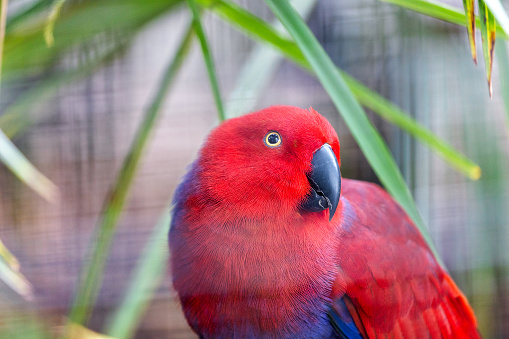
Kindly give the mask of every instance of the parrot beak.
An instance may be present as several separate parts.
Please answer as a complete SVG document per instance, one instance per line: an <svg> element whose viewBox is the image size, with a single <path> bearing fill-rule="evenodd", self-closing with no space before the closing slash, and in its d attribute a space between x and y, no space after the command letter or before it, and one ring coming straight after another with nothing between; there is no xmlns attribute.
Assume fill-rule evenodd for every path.
<svg viewBox="0 0 509 339"><path fill-rule="evenodd" d="M339 166L333 150L329 144L325 144L314 153L312 160L312 170L307 176L311 186L311 190L301 206L302 209L309 212L318 212L329 208L329 221L331 220L335 212L339 202L341 186L341 176Z"/></svg>

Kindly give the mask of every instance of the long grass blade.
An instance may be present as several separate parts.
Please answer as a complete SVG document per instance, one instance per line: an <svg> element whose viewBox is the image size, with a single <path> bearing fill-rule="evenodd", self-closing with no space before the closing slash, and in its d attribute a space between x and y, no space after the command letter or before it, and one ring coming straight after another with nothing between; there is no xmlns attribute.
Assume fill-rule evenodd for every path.
<svg viewBox="0 0 509 339"><path fill-rule="evenodd" d="M268 43L282 51L286 51L285 56L300 65L306 64L307 68L309 69L307 62L299 49L295 43L287 38L282 36L276 30L261 19L232 2L227 0L194 0L199 4L212 11L228 21L237 28L247 33L254 39L264 43Z"/></svg>
<svg viewBox="0 0 509 339"><path fill-rule="evenodd" d="M33 300L33 288L32 286L23 274L21 274L19 270L15 269L7 262L1 258L0 261L0 279L4 283L13 291L26 300Z"/></svg>
<svg viewBox="0 0 509 339"><path fill-rule="evenodd" d="M32 165L28 160L15 146L4 133L1 129L0 131L0 161L4 163L17 177L49 202L57 202L59 194L57 186L55 185ZM5 35L5 31L7 8L8 0L1 0L0 27L0 83L1 81L1 76L3 48Z"/></svg>
<svg viewBox="0 0 509 339"><path fill-rule="evenodd" d="M18 259L12 254L1 240L0 241L0 256L1 260L5 261L10 268L15 271L19 271L20 267Z"/></svg>
<svg viewBox="0 0 509 339"><path fill-rule="evenodd" d="M111 36L115 42L115 46L105 47L103 51L98 52L94 51L94 58L75 70L63 71L49 77L45 73L45 78L34 88L29 90L5 110L0 117L0 127L9 138L47 117L39 113L35 114L28 114L28 109L41 100L52 96L59 88L90 74L111 60L129 44L137 30L161 15L176 9L184 0L151 1L139 0L109 0L81 2L71 1L68 10L61 14L54 27L55 45L49 50L41 37L46 23L44 11L51 11L52 0L36 0L24 9L8 17L4 71L8 78L16 74L16 79L25 74L33 74L37 70L44 69L58 58L65 55L68 50L86 43L98 36L102 37L100 46L104 47L103 36Z"/></svg>
<svg viewBox="0 0 509 339"><path fill-rule="evenodd" d="M225 115L218 82L217 79L212 53L211 53L208 41L202 25L199 11L197 6L194 0L187 0L188 5L192 13L193 19L193 26L200 43L209 78L218 114L219 120L224 122L225 118Z"/></svg>
<svg viewBox="0 0 509 339"><path fill-rule="evenodd" d="M455 169L473 179L477 179L481 172L479 166L454 149L446 142L418 123L407 114L393 104L352 77L343 72L341 72L350 89L362 105L366 106L385 119L403 129L436 152ZM287 39L270 26L257 17L231 2L222 0L216 0L213 6L207 7L243 32L256 39L269 44L281 53L304 69L311 71L311 67L294 42ZM208 0L198 0L201 5L206 6L210 5Z"/></svg>
<svg viewBox="0 0 509 339"><path fill-rule="evenodd" d="M401 205L415 222L429 245L433 250L438 260L438 256L428 231L423 222L401 173L385 142L370 122L365 113L351 91L347 86L340 73L305 23L286 0L265 0L271 9L287 29L309 62L316 75L328 93L375 172L386 188Z"/></svg>
<svg viewBox="0 0 509 339"><path fill-rule="evenodd" d="M102 41L108 36L123 36L134 35L143 26L164 14L176 9L178 4L182 4L184 0L149 1L143 0L103 0L99 1L70 1L65 11L61 11L59 17L54 23L53 33L54 37L54 44L52 48L48 48L43 38L44 29L46 25L46 15L30 15L25 18L25 22L18 22L15 29L10 30L6 36L4 50L4 78L17 80L21 77L39 75L55 62L67 54L88 43Z"/></svg>
<svg viewBox="0 0 509 339"><path fill-rule="evenodd" d="M7 12L8 4L8 0L0 0L0 53L0 79L1 81L2 62L3 58L4 40L5 42L6 26Z"/></svg>
<svg viewBox="0 0 509 339"><path fill-rule="evenodd" d="M32 286L24 276L14 267L7 261L2 257L0 260L0 278L7 286L26 300L31 300L33 297L33 290Z"/></svg>
<svg viewBox="0 0 509 339"><path fill-rule="evenodd" d="M455 7L437 1L417 0L381 0L381 1L393 4L403 8L405 8L424 15L449 22L464 26L467 24L467 19L464 11L462 11Z"/></svg>
<svg viewBox="0 0 509 339"><path fill-rule="evenodd" d="M492 76L493 56L495 43L496 25L495 17L489 8L483 0L478 0L479 11L481 22L480 27L482 40L484 60L485 64L486 73L489 92L490 97L492 97L492 84L491 80Z"/></svg>
<svg viewBox="0 0 509 339"><path fill-rule="evenodd" d="M91 330L81 325L73 323L69 323L66 327L66 339L117 339L117 338L98 333ZM123 337L118 337L119 339L121 338L123 339Z"/></svg>
<svg viewBox="0 0 509 339"><path fill-rule="evenodd" d="M471 50L472 57L475 64L477 64L476 42L475 41L475 17L474 8L475 0L463 0L464 7L467 18L467 24L466 24L469 42Z"/></svg>
<svg viewBox="0 0 509 339"><path fill-rule="evenodd" d="M343 72L342 75L345 81L356 97L363 105L380 115L381 117L413 135L434 150L446 161L453 167L460 172L466 174L471 180L478 180L481 175L481 169L478 165L468 158L459 153L442 139L439 138L428 129L413 119L398 107L372 91L354 78Z"/></svg>
<svg viewBox="0 0 509 339"><path fill-rule="evenodd" d="M0 129L0 161L4 163L10 170L35 191L50 201L56 200L58 190L54 184L37 170L22 154ZM32 291L31 286L21 273L19 273L19 262L5 246L0 239L0 279L13 290L26 299L30 299L32 295ZM1 73L3 48L5 36L8 0L1 0L0 7L0 82L1 80Z"/></svg>
<svg viewBox="0 0 509 339"><path fill-rule="evenodd" d="M132 338L139 323L140 319L147 307L153 294L163 278L168 259L168 255L167 236L171 219L169 211L165 211L163 215L155 226L149 239L146 244L138 262L122 302L108 323L105 333L114 337L126 339Z"/></svg>
<svg viewBox="0 0 509 339"><path fill-rule="evenodd" d="M13 13L10 13L7 19L6 31L8 35L10 31L31 20L35 17L41 15L42 12L48 10L46 9L52 4L53 0L37 0L30 2L30 4L23 7L19 10Z"/></svg>
<svg viewBox="0 0 509 339"><path fill-rule="evenodd" d="M506 34L509 34L509 18L507 14L507 13L499 0L484 0L485 3L490 10L490 11L493 15L498 23Z"/></svg>
<svg viewBox="0 0 509 339"><path fill-rule="evenodd" d="M454 7L437 1L417 0L381 0L381 1L393 4L413 11L425 15L451 23L463 26L466 26L468 21L465 12ZM497 35L505 40L509 40L509 35L501 27L497 27ZM479 17L476 17L476 27L480 27L480 22Z"/></svg>
<svg viewBox="0 0 509 339"><path fill-rule="evenodd" d="M111 242L116 229L117 222L126 200L128 192L139 164L143 151L159 115L162 102L169 90L177 73L189 52L194 32L191 25L187 30L174 57L169 64L164 73L160 84L131 145L129 152L125 159L119 174L105 202L103 209L103 215L96 229L96 234L92 240L91 253L84 265L79 285L70 314L70 321L77 324L83 324L87 321L98 294L106 260Z"/></svg>
<svg viewBox="0 0 509 339"><path fill-rule="evenodd" d="M43 80L33 88L29 90L12 104L8 106L0 117L0 128L4 131L5 135L11 138L18 134L23 132L35 124L48 118L53 112L50 112L46 115L40 113L36 114L30 114L32 107L43 102L54 95L61 87L69 85L91 74L102 67L110 63L129 46L132 40L120 41L100 53L95 53L95 57L91 60L84 63L75 69L62 71Z"/></svg>
<svg viewBox="0 0 509 339"><path fill-rule="evenodd" d="M0 129L0 161L4 163L11 171L14 174L23 182L42 197L48 201L53 203L59 200L59 191L56 185L54 184L33 166L27 158L22 154L5 134Z"/></svg>
<svg viewBox="0 0 509 339"><path fill-rule="evenodd" d="M55 0L54 4L50 13L47 20L46 24L44 28L44 38L48 47L52 47L54 45L54 41L53 30L57 19L66 0Z"/></svg>

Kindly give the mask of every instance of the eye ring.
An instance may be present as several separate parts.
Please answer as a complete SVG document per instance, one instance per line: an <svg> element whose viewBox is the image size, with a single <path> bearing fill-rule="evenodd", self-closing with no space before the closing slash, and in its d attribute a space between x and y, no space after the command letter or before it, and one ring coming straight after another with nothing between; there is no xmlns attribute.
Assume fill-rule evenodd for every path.
<svg viewBox="0 0 509 339"><path fill-rule="evenodd" d="M282 142L282 138L280 134L279 133L274 131L270 131L265 137L264 140L265 145L271 148L279 147L280 146Z"/></svg>

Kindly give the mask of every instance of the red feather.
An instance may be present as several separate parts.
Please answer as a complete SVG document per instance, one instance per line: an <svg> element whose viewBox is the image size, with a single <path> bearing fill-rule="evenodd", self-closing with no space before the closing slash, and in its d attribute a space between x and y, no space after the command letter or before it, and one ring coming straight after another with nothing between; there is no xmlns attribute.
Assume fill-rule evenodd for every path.
<svg viewBox="0 0 509 339"><path fill-rule="evenodd" d="M176 192L170 238L173 284L178 293L187 319L191 327L204 338L263 338L338 337L343 329L355 337L374 338L479 338L475 318L466 299L448 275L438 264L415 226L402 209L387 193L376 185L343 179L341 197L337 210L330 223L328 210L317 212L303 211L300 207L311 189L308 177L314 152L326 143L330 145L340 164L338 137L328 121L312 109L308 111L293 107L279 106L227 121L212 132L188 174ZM263 138L274 130L281 135L282 143L278 148L268 148ZM333 327L338 321L347 327Z"/></svg>
<svg viewBox="0 0 509 339"><path fill-rule="evenodd" d="M365 329L365 336L371 338L386 337L422 338L479 338L475 317L466 299L447 273L439 266L428 247L412 222L398 204L383 190L375 185L362 182L344 179L342 187L342 214L332 220L340 224L341 234L337 249L339 265L342 269L342 275L337 278L346 281L345 293L351 301L349 307L358 328Z"/></svg>

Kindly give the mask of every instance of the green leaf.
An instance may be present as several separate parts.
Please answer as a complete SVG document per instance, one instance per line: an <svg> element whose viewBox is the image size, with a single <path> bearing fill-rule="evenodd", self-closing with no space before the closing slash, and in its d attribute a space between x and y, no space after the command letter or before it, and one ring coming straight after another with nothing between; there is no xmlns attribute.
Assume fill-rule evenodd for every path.
<svg viewBox="0 0 509 339"><path fill-rule="evenodd" d="M377 93L372 91L354 78L343 72L341 73L343 78L358 100L366 107L372 110L378 114L383 118L404 130L426 144L453 167L473 180L478 180L481 175L481 168L475 163L455 150L447 143L442 139L439 138L428 129L424 127L395 105L385 99Z"/></svg>
<svg viewBox="0 0 509 339"><path fill-rule="evenodd" d="M3 260L11 269L15 271L19 271L19 262L15 256L11 253L1 240L0 241L0 254L1 260Z"/></svg>
<svg viewBox="0 0 509 339"><path fill-rule="evenodd" d="M415 0L380 0L382 1L396 5L413 11L425 15L451 23L463 26L467 26L467 19L465 12L446 4L437 1ZM498 36L506 40L509 40L509 35L501 28L497 26L497 32ZM479 17L476 17L476 26L479 27L480 23Z"/></svg>
<svg viewBox="0 0 509 339"><path fill-rule="evenodd" d="M272 27L259 18L232 2L221 0L194 0L200 5L213 11L231 23L238 28L250 34L252 38L261 42L269 43L278 49L286 51L285 56L300 65L308 63L294 42L282 36Z"/></svg>
<svg viewBox="0 0 509 339"><path fill-rule="evenodd" d="M56 185L54 184L33 166L28 160L16 147L0 129L0 161L4 163L11 171L14 174L23 182L45 199L50 202L56 202L59 197L59 191Z"/></svg>
<svg viewBox="0 0 509 339"><path fill-rule="evenodd" d="M68 323L65 329L65 338L68 339L118 339L113 337L98 333L91 330L81 325L73 323Z"/></svg>
<svg viewBox="0 0 509 339"><path fill-rule="evenodd" d="M19 268L19 264L17 259L5 246L1 240L0 242L0 279L15 292L25 299L27 300L31 300L33 296L33 291L32 286L24 276L20 273Z"/></svg>
<svg viewBox="0 0 509 339"><path fill-rule="evenodd" d="M56 186L36 169L23 155L15 146L0 128L0 160L21 180L47 200L52 202L56 200L58 196L58 190ZM5 246L0 239L0 278L4 283L21 296L29 300L32 296L32 290L31 286L23 275L19 271L19 262ZM7 7L8 1L2 0L0 6L0 77L1 79L2 60L5 34L6 30Z"/></svg>
<svg viewBox="0 0 509 339"><path fill-rule="evenodd" d="M468 17L453 7L442 3L422 0L382 0L429 16L460 25L466 25L468 30L471 49L474 60L476 60L474 31L476 25L480 28L483 41L483 51L490 97L492 97L492 87L491 78L493 58L493 54L496 34L507 40L509 39L509 19L506 12L501 4L499 0L478 0L480 18L476 18L475 23L472 18L473 14L473 5L472 0L463 0L465 11ZM497 27L496 22L498 22L501 27Z"/></svg>
<svg viewBox="0 0 509 339"><path fill-rule="evenodd" d="M509 18L504 8L500 2L499 0L484 0L485 5L490 9L490 11L495 18L498 23L506 34L509 34Z"/></svg>
<svg viewBox="0 0 509 339"><path fill-rule="evenodd" d="M479 178L481 171L479 166L455 150L443 140L424 127L420 125L407 114L390 102L355 79L341 72L350 89L359 101L365 106L371 109L385 119L393 123L422 142L436 152L455 169L473 179ZM238 28L256 39L269 44L288 58L306 70L311 71L309 64L294 42L290 41L283 37L272 27L242 8L230 2L222 0L216 0L210 9ZM205 6L210 6L209 0L197 0Z"/></svg>
<svg viewBox="0 0 509 339"><path fill-rule="evenodd" d="M8 35L10 31L17 29L21 26L34 21L36 17L40 16L42 12L47 10L51 4L52 4L53 0L37 0L30 2L30 5L23 6L21 9L13 13L10 13L7 19L7 24L6 31Z"/></svg>
<svg viewBox="0 0 509 339"><path fill-rule="evenodd" d="M415 222L439 261L438 254L434 248L433 243L416 207L414 201L397 165L384 141L378 132L373 126L351 91L347 86L340 73L305 23L286 0L265 0L276 16L280 19L294 39L337 108L376 174L386 188L401 205Z"/></svg>
<svg viewBox="0 0 509 339"><path fill-rule="evenodd" d="M53 31L55 23L66 0L55 0L54 3L53 7L48 17L46 25L44 28L44 36L46 43L48 47L52 47L54 44L54 40Z"/></svg>
<svg viewBox="0 0 509 339"><path fill-rule="evenodd" d="M84 324L88 319L98 294L106 260L111 242L116 229L117 222L122 211L136 171L140 162L143 151L159 115L162 103L174 80L176 75L189 51L194 33L191 25L184 35L175 55L164 72L161 82L148 109L132 143L128 154L125 159L119 174L104 204L102 216L96 229L96 233L91 242L91 253L85 262L80 282L69 317L71 322L78 324Z"/></svg>
<svg viewBox="0 0 509 339"><path fill-rule="evenodd" d="M44 71L56 61L76 48L92 42L101 42L109 37L133 35L144 25L181 4L183 0L150 1L142 0L92 0L90 1L71 1L60 13L59 18L55 21L53 30L54 44L52 48L48 48L43 38L43 34L46 23L46 16L32 15L25 17L26 22L17 21L15 29L10 29L5 39L3 73L6 80L16 80L21 77L37 75Z"/></svg>
<svg viewBox="0 0 509 339"><path fill-rule="evenodd" d="M143 314L147 307L156 289L164 276L168 258L167 236L171 220L169 211L165 211L163 215L155 226L149 239L146 244L137 264L133 275L129 281L130 281L126 294L117 310L109 321L105 333L114 337L126 339L132 338Z"/></svg>
<svg viewBox="0 0 509 339"><path fill-rule="evenodd" d="M476 65L477 63L477 58L475 38L475 25L474 0L463 0L464 7L467 18L467 24L466 24L468 36L469 41L471 50L472 57Z"/></svg>
<svg viewBox="0 0 509 339"><path fill-rule="evenodd" d="M478 0L480 18L481 22L480 27L482 40L483 50L487 80L489 91L490 98L492 95L492 81L491 83L492 74L493 56L495 43L496 25L495 19L490 9L488 8L483 0Z"/></svg>
<svg viewBox="0 0 509 339"><path fill-rule="evenodd" d="M94 58L81 64L75 69L65 70L52 75L46 78L22 95L12 104L6 108L0 118L0 129L10 138L24 131L35 124L47 118L47 116L39 112L36 114L29 114L34 105L39 105L52 96L62 87L84 78L110 62L127 48L131 40L118 39L121 40L99 52L93 53ZM48 115L55 113L48 111Z"/></svg>
<svg viewBox="0 0 509 339"><path fill-rule="evenodd" d="M25 299L30 301L33 297L33 290L31 285L23 275L19 272L12 270L5 262L0 260L0 279L10 288Z"/></svg>
<svg viewBox="0 0 509 339"><path fill-rule="evenodd" d="M192 13L193 19L193 26L200 43L204 59L208 73L211 86L218 113L219 120L224 122L225 116L222 102L213 59L212 54L210 50L209 44L201 23L200 14L197 6L194 0L187 0L188 5Z"/></svg>
<svg viewBox="0 0 509 339"><path fill-rule="evenodd" d="M452 6L442 3L436 1L416 0L381 0L381 1L393 4L413 11L419 13L435 18L460 25L466 26L467 20L465 12L458 9Z"/></svg>
<svg viewBox="0 0 509 339"><path fill-rule="evenodd" d="M58 188L32 165L7 137L1 129L0 131L0 161L4 163L17 177L45 199L51 202L55 202L58 198ZM1 0L0 27L0 71L1 73L6 20L7 10L7 0Z"/></svg>

